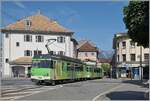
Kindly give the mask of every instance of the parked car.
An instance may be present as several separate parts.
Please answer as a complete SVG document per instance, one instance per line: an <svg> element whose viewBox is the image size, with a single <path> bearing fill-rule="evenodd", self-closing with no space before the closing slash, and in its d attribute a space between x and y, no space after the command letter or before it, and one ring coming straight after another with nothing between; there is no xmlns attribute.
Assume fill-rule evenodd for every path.
<svg viewBox="0 0 150 101"><path fill-rule="evenodd" d="M147 90L144 95L144 97L147 101L149 98L149 90Z"/></svg>
<svg viewBox="0 0 150 101"><path fill-rule="evenodd" d="M149 98L149 89L145 92L144 97L147 101ZM150 79L149 81L148 79L148 81L144 83L145 87L149 88Z"/></svg>

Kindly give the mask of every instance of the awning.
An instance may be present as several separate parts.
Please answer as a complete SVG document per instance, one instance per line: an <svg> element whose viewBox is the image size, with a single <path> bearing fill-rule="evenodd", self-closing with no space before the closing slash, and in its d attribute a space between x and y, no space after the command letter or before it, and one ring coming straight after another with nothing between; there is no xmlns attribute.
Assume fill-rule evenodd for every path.
<svg viewBox="0 0 150 101"><path fill-rule="evenodd" d="M20 57L14 60L9 62L10 65L31 65L32 63L32 57L30 56L23 56L25 57Z"/></svg>

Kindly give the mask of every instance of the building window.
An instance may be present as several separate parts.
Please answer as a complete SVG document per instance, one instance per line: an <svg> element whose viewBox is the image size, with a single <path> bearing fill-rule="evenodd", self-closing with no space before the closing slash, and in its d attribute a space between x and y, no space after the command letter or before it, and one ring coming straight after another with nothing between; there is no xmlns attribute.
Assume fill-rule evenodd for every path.
<svg viewBox="0 0 150 101"><path fill-rule="evenodd" d="M24 52L24 56L32 56L32 51L28 50L25 50Z"/></svg>
<svg viewBox="0 0 150 101"><path fill-rule="evenodd" d="M90 54L93 56L96 54L93 52Z"/></svg>
<svg viewBox="0 0 150 101"><path fill-rule="evenodd" d="M65 52L63 51L58 51L58 55L65 55Z"/></svg>
<svg viewBox="0 0 150 101"><path fill-rule="evenodd" d="M24 35L24 41L27 42L32 42L32 35Z"/></svg>
<svg viewBox="0 0 150 101"><path fill-rule="evenodd" d="M119 63L119 55L117 55L117 59Z"/></svg>
<svg viewBox="0 0 150 101"><path fill-rule="evenodd" d="M122 57L122 61L125 62L126 60L126 54L123 54Z"/></svg>
<svg viewBox="0 0 150 101"><path fill-rule="evenodd" d="M35 50L34 53L34 55L37 55L42 54L42 51L38 50Z"/></svg>
<svg viewBox="0 0 150 101"><path fill-rule="evenodd" d="M5 62L8 63L9 61L8 57L7 59L6 57Z"/></svg>
<svg viewBox="0 0 150 101"><path fill-rule="evenodd" d="M126 42L124 40L122 43L122 48L126 48Z"/></svg>
<svg viewBox="0 0 150 101"><path fill-rule="evenodd" d="M50 51L50 54L55 54L56 56L56 52L54 51ZM59 53L58 52L58 54L59 54Z"/></svg>
<svg viewBox="0 0 150 101"><path fill-rule="evenodd" d="M136 54L130 54L130 60L132 61L136 61L135 58L136 60L135 55Z"/></svg>
<svg viewBox="0 0 150 101"><path fill-rule="evenodd" d="M37 36L36 37L36 42L44 42L44 36L39 35Z"/></svg>
<svg viewBox="0 0 150 101"><path fill-rule="evenodd" d="M60 36L62 37L57 37L57 42L60 43L64 43L65 41L65 37L64 37Z"/></svg>
<svg viewBox="0 0 150 101"><path fill-rule="evenodd" d="M9 36L8 32L7 34L6 32L5 37L8 38Z"/></svg>
<svg viewBox="0 0 150 101"><path fill-rule="evenodd" d="M85 54L86 58L88 55L86 52Z"/></svg>
<svg viewBox="0 0 150 101"><path fill-rule="evenodd" d="M26 20L26 27L30 27L32 24L33 23L29 20Z"/></svg>
<svg viewBox="0 0 150 101"><path fill-rule="evenodd" d="M29 20L25 20L25 26L26 30L29 30L30 26L31 28L32 22Z"/></svg>
<svg viewBox="0 0 150 101"><path fill-rule="evenodd" d="M16 46L19 47L20 43L19 45L19 42L16 42Z"/></svg>
<svg viewBox="0 0 150 101"><path fill-rule="evenodd" d="M29 26L29 28L32 24L33 23L29 20L26 20L26 26Z"/></svg>
<svg viewBox="0 0 150 101"><path fill-rule="evenodd" d="M56 55L56 52L54 50L53 53L54 54Z"/></svg>
<svg viewBox="0 0 150 101"><path fill-rule="evenodd" d="M119 41L117 44L117 48L119 48Z"/></svg>
<svg viewBox="0 0 150 101"><path fill-rule="evenodd" d="M144 55L144 61L149 61L149 55L150 54L146 53Z"/></svg>
<svg viewBox="0 0 150 101"><path fill-rule="evenodd" d="M135 42L131 41L130 40L130 44L131 48L135 48Z"/></svg>

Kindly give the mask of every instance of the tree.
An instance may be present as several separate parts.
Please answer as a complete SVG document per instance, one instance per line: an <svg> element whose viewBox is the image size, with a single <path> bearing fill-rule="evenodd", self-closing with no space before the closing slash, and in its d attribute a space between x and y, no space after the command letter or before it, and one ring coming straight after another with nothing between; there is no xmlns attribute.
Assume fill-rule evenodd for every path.
<svg viewBox="0 0 150 101"><path fill-rule="evenodd" d="M101 67L102 67L105 72L108 72L110 68L110 65L107 63L102 63Z"/></svg>
<svg viewBox="0 0 150 101"><path fill-rule="evenodd" d="M144 47L149 47L149 1L130 1L128 6L125 6L123 11L124 15L124 18L123 19L127 29L128 29L128 34L129 36L133 41L138 43L138 45L142 45Z"/></svg>

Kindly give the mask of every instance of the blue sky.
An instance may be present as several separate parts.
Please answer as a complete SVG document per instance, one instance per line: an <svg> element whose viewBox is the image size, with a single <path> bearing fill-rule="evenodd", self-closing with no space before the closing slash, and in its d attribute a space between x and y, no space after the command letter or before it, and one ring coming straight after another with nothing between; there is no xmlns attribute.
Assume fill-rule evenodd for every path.
<svg viewBox="0 0 150 101"><path fill-rule="evenodd" d="M35 14L39 9L43 15L47 16L52 19L57 20L60 24L69 29L70 29L75 32L74 36L77 40L86 39L90 40L96 44L101 50L112 50L112 40L115 33L122 32L126 32L125 26L123 20L123 7L129 3L126 1L116 1L118 2L110 1L103 1L91 2L93 1L87 2L52 2L44 1L36 2L32 1L28 2L8 1L10 2L2 2L2 27L8 25L9 23L13 23L22 18L25 17Z"/></svg>

